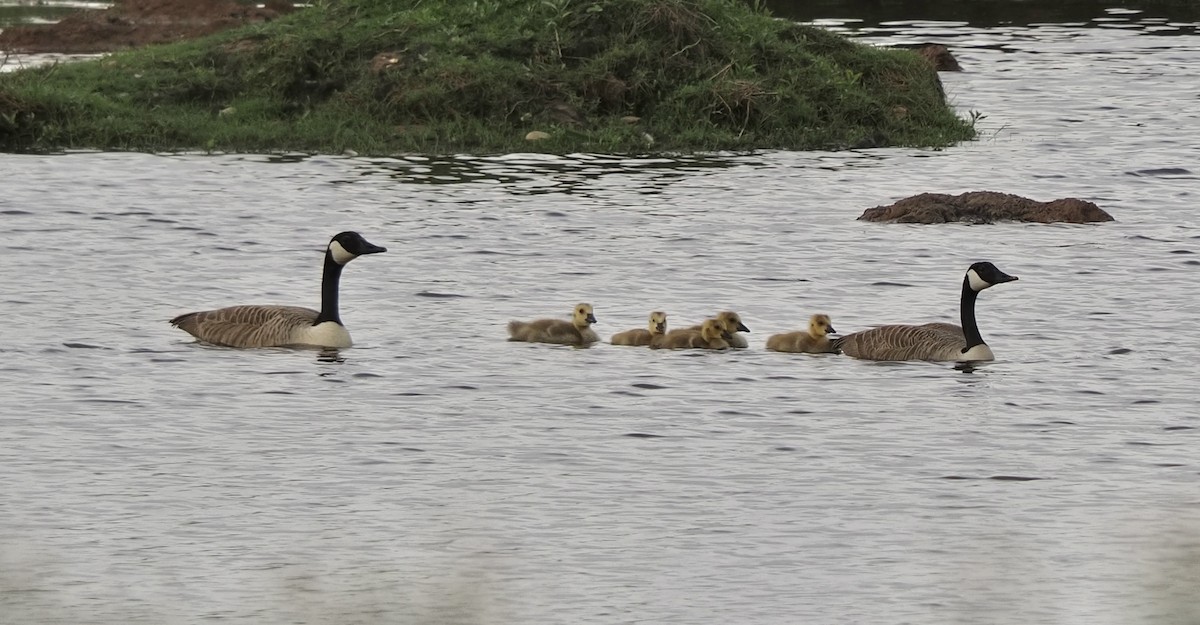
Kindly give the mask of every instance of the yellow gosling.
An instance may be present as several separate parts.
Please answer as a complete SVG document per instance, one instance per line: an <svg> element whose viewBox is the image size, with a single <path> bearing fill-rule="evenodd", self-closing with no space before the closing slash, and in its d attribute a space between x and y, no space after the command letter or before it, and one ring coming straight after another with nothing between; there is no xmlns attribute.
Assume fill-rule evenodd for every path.
<svg viewBox="0 0 1200 625"><path fill-rule="evenodd" d="M830 317L825 314L815 314L810 318L807 330L772 335L767 339L766 348L771 351L794 353L837 353L827 335L836 332L831 323Z"/></svg>
<svg viewBox="0 0 1200 625"><path fill-rule="evenodd" d="M517 341L584 346L600 341L598 335L589 327L596 322L592 306L586 303L580 303L574 309L571 321L556 319L541 319L527 322L511 320L508 325L509 341Z"/></svg>
<svg viewBox="0 0 1200 625"><path fill-rule="evenodd" d="M611 338L611 344L623 346L650 346L656 337L665 336L667 324L666 312L655 311L650 313L647 329L634 329L614 334Z"/></svg>
<svg viewBox="0 0 1200 625"><path fill-rule="evenodd" d="M737 348L744 348L748 347L748 342L746 338L738 333L741 332L750 332L750 329L744 325L738 313L731 311L722 311L716 317L716 319L727 334L727 339L730 346ZM699 330L701 326L697 325L687 329L695 330Z"/></svg>
<svg viewBox="0 0 1200 625"><path fill-rule="evenodd" d="M668 333L661 339L650 344L652 349L701 349L722 350L730 348L730 343L724 338L725 330L717 319L709 319L702 323L699 330L685 329Z"/></svg>

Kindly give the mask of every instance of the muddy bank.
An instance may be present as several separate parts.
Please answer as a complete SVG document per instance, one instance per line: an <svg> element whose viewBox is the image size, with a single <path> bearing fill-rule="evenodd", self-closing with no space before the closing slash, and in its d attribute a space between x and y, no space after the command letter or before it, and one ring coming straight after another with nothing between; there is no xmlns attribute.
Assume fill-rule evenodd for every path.
<svg viewBox="0 0 1200 625"><path fill-rule="evenodd" d="M98 53L178 41L199 37L246 24L269 21L293 10L292 2L280 1L267 2L263 9L230 0L126 0L106 10L82 10L67 16L57 23L11 27L0 33L0 50L27 53L55 53L78 54Z"/></svg>

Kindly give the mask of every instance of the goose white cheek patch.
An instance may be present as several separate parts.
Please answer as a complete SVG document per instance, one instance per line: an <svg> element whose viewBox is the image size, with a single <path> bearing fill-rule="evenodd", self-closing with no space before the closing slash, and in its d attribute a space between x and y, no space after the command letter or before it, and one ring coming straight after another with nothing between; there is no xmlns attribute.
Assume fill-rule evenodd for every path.
<svg viewBox="0 0 1200 625"><path fill-rule="evenodd" d="M971 289L977 292L988 288L993 285L980 277L975 270L972 269L967 271L968 282Z"/></svg>
<svg viewBox="0 0 1200 625"><path fill-rule="evenodd" d="M329 243L329 249L335 262L341 265L344 265L358 256L349 252L336 240Z"/></svg>

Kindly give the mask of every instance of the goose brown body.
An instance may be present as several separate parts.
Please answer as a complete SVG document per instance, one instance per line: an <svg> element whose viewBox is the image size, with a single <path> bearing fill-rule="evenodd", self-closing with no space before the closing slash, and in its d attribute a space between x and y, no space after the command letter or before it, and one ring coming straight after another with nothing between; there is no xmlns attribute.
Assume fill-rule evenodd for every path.
<svg viewBox="0 0 1200 625"><path fill-rule="evenodd" d="M173 318L170 323L203 341L215 345L231 347L249 347L305 345L309 329L315 326L320 311L302 307L267 305L241 305L212 310L188 313ZM327 347L350 347L349 333L345 332L345 339Z"/></svg>
<svg viewBox="0 0 1200 625"><path fill-rule="evenodd" d="M947 323L932 323L919 325L892 324L877 327L847 335L839 344L842 353L855 358L886 361L924 360L929 361L954 361L959 359L967 343L963 329L958 325ZM994 358L988 349L988 360Z"/></svg>

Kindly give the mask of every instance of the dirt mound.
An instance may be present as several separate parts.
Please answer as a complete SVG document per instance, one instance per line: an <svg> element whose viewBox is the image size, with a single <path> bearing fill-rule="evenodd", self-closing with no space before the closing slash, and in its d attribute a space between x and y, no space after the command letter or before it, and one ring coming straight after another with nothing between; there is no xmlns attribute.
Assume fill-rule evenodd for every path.
<svg viewBox="0 0 1200 625"><path fill-rule="evenodd" d="M85 10L71 14L54 24L13 27L0 32L0 50L29 53L52 52L74 54L98 53L153 44L168 43L202 36L249 23L268 21L294 9L291 2L271 1L263 8L238 3L232 0L124 0L108 10Z"/></svg>
<svg viewBox="0 0 1200 625"><path fill-rule="evenodd" d="M867 209L858 219L863 221L926 224L956 222L983 224L1001 221L1019 221L1043 223L1080 223L1113 221L1113 217L1093 203L1074 198L1065 198L1047 202L1041 202L1015 195L988 191L976 191L953 196L946 194L925 193L903 199L891 205Z"/></svg>

